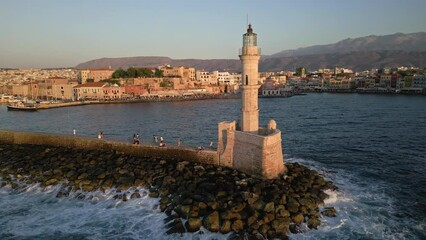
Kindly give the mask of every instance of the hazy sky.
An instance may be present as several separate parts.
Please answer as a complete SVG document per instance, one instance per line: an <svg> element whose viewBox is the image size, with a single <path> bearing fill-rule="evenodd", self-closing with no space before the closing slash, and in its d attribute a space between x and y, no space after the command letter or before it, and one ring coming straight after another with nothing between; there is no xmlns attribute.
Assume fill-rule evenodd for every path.
<svg viewBox="0 0 426 240"><path fill-rule="evenodd" d="M21 68L74 66L82 62L103 57L148 56L168 56L175 59L193 58L208 59L236 58L242 43L241 36L246 30L246 14L258 36L258 44L262 49L262 54L272 54L283 50L322 44L332 43L345 39L373 35L384 35L398 32L407 33L426 31L426 0L272 0L129 0L0 0L0 67L17 67Z"/></svg>

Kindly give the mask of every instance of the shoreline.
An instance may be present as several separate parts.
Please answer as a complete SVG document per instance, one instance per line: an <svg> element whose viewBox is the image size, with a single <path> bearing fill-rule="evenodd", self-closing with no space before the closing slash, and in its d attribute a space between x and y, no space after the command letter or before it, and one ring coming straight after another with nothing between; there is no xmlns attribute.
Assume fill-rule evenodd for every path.
<svg viewBox="0 0 426 240"><path fill-rule="evenodd" d="M96 100L74 101L62 102L42 103L38 106L37 110L44 110L56 108L67 107L90 105L101 104L123 104L144 103L167 102L178 102L197 101L219 99L240 99L242 95L238 94L218 94L214 95L203 95L192 97L184 96L186 97L171 97L157 98L159 97L131 99L125 100L122 99L118 100ZM270 99L277 98L287 98L297 96L301 96L306 95L310 93L326 93L349 94L374 95L393 95L416 96L426 96L426 92L419 93L407 92L381 91L370 91L348 90L314 90L312 91L301 91L300 93L288 95L278 96L268 96L258 95L258 98ZM7 104L7 102L0 102L0 105Z"/></svg>
<svg viewBox="0 0 426 240"><path fill-rule="evenodd" d="M78 149L74 148L44 145L10 144L0 142L0 175L2 179L0 187L10 184L12 188L19 189L18 181L28 183L40 183L41 187L60 184L62 187L56 197L68 197L73 192L80 190L87 192L99 190L106 191L117 188L114 198L118 201L126 201L140 197L139 190L128 190L140 187L149 190L149 197L159 198L160 210L165 213L165 221L168 234L200 231L201 226L212 232L230 233L268 238L287 237L289 232L296 233L302 231L303 225L315 230L321 223L320 218L336 216L335 208L320 209L328 195L323 191L336 188L332 183L325 180L320 174L297 163L286 164L289 170L287 174L275 179L267 180L245 174L231 168L187 161L180 161L158 157L154 158L133 156L113 150ZM80 198L84 199L84 193Z"/></svg>

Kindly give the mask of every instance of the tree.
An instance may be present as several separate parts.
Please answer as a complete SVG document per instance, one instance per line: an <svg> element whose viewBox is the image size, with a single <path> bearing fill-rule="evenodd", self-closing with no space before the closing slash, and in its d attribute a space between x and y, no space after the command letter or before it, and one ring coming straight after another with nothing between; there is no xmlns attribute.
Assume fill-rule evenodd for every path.
<svg viewBox="0 0 426 240"><path fill-rule="evenodd" d="M294 75L301 76L307 73L306 70L307 69L303 66L296 68L296 74Z"/></svg>
<svg viewBox="0 0 426 240"><path fill-rule="evenodd" d="M132 78L134 78L138 77L138 73L137 69L136 69L132 67L131 67L127 69L127 77Z"/></svg>
<svg viewBox="0 0 426 240"><path fill-rule="evenodd" d="M121 68L117 69L112 75L112 78L126 78L127 76L127 72Z"/></svg>
<svg viewBox="0 0 426 240"><path fill-rule="evenodd" d="M89 83L93 83L94 81L94 79L89 79L91 78L85 80L87 81L85 82Z"/></svg>
<svg viewBox="0 0 426 240"><path fill-rule="evenodd" d="M163 71L159 69L155 69L155 71L154 76L157 77L163 77Z"/></svg>

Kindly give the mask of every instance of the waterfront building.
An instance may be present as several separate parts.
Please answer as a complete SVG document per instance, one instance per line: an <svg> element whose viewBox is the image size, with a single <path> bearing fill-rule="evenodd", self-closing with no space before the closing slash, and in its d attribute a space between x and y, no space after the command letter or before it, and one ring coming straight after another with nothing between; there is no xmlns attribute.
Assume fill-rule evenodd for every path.
<svg viewBox="0 0 426 240"><path fill-rule="evenodd" d="M185 80L186 81L194 81L196 80L195 75L195 68L190 68L192 67L187 68L182 66L177 67L163 66L159 68L161 69L159 70L163 71L163 76L166 77L179 77Z"/></svg>
<svg viewBox="0 0 426 240"><path fill-rule="evenodd" d="M197 70L196 73L196 81L202 85L206 85L217 84L217 79L214 78L209 71L199 70Z"/></svg>
<svg viewBox="0 0 426 240"><path fill-rule="evenodd" d="M108 83L102 82L91 82L93 83L88 83L80 84L76 86L73 88L74 92L74 100L78 101L83 100L98 100L103 99L103 87L108 85Z"/></svg>
<svg viewBox="0 0 426 240"><path fill-rule="evenodd" d="M75 83L71 86L67 86L69 79L61 77L50 77L46 79L38 81L38 98L45 99L49 99L58 98L66 95L70 100L72 97L72 87L76 85ZM64 89L66 89L70 92L65 93ZM60 85L62 86L57 86ZM61 92L64 91L63 93Z"/></svg>
<svg viewBox="0 0 426 240"><path fill-rule="evenodd" d="M94 83L95 82L98 82L102 80L111 79L112 75L114 72L114 70L110 68L106 68L108 69L89 69L81 70L79 76L79 82L83 84L84 83L86 83L88 79L92 79Z"/></svg>
<svg viewBox="0 0 426 240"><path fill-rule="evenodd" d="M216 79L218 84L234 84L233 79L234 81L233 77L232 80L230 77L230 73L228 72L213 71L212 74L211 73L213 79Z"/></svg>
<svg viewBox="0 0 426 240"><path fill-rule="evenodd" d="M280 96L281 94L281 90L280 92L281 86L276 81L270 78L269 78L261 85L260 90L261 88L261 95L264 96Z"/></svg>
<svg viewBox="0 0 426 240"><path fill-rule="evenodd" d="M72 100L74 96L73 91L74 87L78 85L78 82L76 81L68 81L67 83L61 84L53 84L52 87L52 98L55 99L68 100Z"/></svg>
<svg viewBox="0 0 426 240"><path fill-rule="evenodd" d="M259 60L261 55L260 50L257 46L257 34L253 32L251 25L249 25L247 31L243 36L243 45L239 56L242 63L242 99L241 118L239 124L235 121L229 122L220 122L218 126L218 146L217 150L219 162L219 165L229 166L250 174L258 175L267 178L274 178L286 171L284 164L281 142L281 131L276 128L276 122L273 120L269 120L266 128L259 127L258 91L259 89L258 78L259 80L258 70Z"/></svg>
<svg viewBox="0 0 426 240"><path fill-rule="evenodd" d="M412 86L415 88L421 88L426 89L426 75L414 75L412 79Z"/></svg>
<svg viewBox="0 0 426 240"><path fill-rule="evenodd" d="M124 87L121 87L116 84L107 84L102 87L103 99L106 100L112 100L121 99L123 93Z"/></svg>

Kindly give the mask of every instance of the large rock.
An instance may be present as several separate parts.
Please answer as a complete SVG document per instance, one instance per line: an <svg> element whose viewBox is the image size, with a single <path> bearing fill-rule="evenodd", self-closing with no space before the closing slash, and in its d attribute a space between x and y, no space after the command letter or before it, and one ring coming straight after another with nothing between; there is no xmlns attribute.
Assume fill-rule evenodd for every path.
<svg viewBox="0 0 426 240"><path fill-rule="evenodd" d="M235 220L232 224L232 230L237 233L241 232L244 228L244 223L243 221L238 219L239 220Z"/></svg>
<svg viewBox="0 0 426 240"><path fill-rule="evenodd" d="M187 222L185 223L186 229L190 232L194 232L199 230L202 224L202 223L201 219L197 218L189 218Z"/></svg>
<svg viewBox="0 0 426 240"><path fill-rule="evenodd" d="M269 213L274 212L275 208L274 206L274 202L270 202L266 204L264 210L263 208L264 212Z"/></svg>
<svg viewBox="0 0 426 240"><path fill-rule="evenodd" d="M220 233L225 234L230 232L231 230L231 223L232 225L231 221L228 220L224 220L222 223L222 224L220 228Z"/></svg>
<svg viewBox="0 0 426 240"><path fill-rule="evenodd" d="M323 215L329 217L335 217L337 216L336 211L334 207L328 207L326 208L322 211L322 213Z"/></svg>
<svg viewBox="0 0 426 240"><path fill-rule="evenodd" d="M300 213L292 217L293 222L299 224L303 223L304 219L304 218L303 214Z"/></svg>
<svg viewBox="0 0 426 240"><path fill-rule="evenodd" d="M214 211L203 219L203 226L210 231L215 232L219 231L219 213L216 211Z"/></svg>
<svg viewBox="0 0 426 240"><path fill-rule="evenodd" d="M319 220L316 218L310 218L307 223L309 228L313 229L317 229L317 227L321 224L320 220Z"/></svg>
<svg viewBox="0 0 426 240"><path fill-rule="evenodd" d="M283 233L287 233L289 231L290 219L286 218L281 218L283 219L276 219L272 222L271 226L275 229L276 232Z"/></svg>

